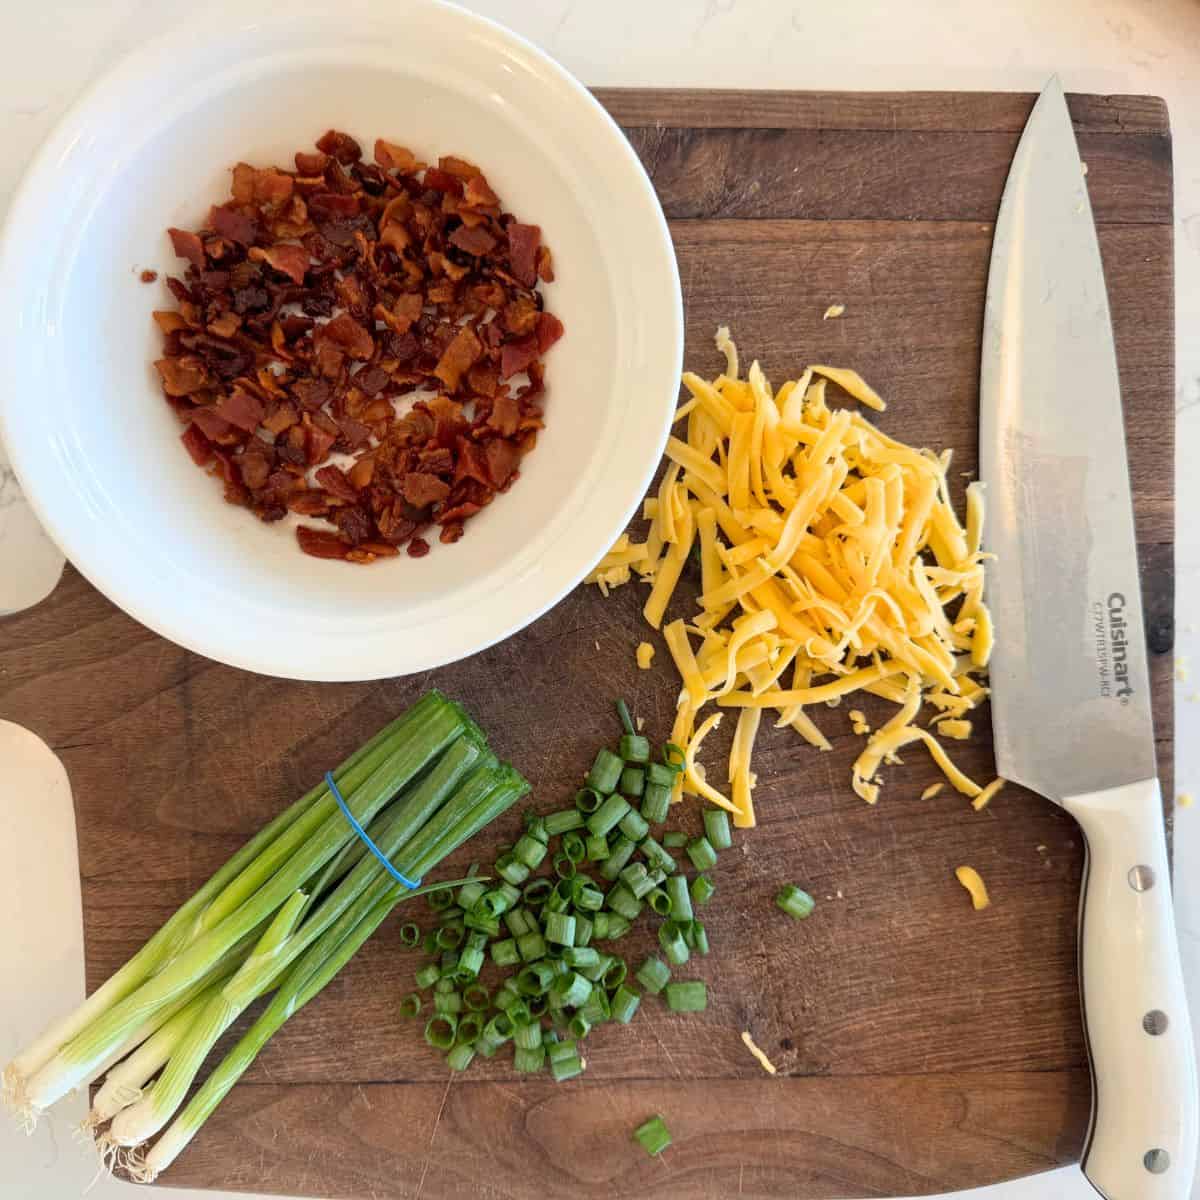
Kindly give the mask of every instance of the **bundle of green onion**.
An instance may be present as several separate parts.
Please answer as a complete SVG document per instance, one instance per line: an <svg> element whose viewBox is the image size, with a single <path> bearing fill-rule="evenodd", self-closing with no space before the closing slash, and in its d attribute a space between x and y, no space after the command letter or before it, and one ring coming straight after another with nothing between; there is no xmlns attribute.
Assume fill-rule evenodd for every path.
<svg viewBox="0 0 1200 1200"><path fill-rule="evenodd" d="M438 924L423 937L416 926L404 926L401 939L409 946L422 945L430 960L416 972L417 989L400 1002L403 1015L421 1017L430 992L433 1008L425 1027L426 1042L444 1053L452 1070L464 1071L478 1055L491 1058L507 1041L514 1043L514 1066L523 1073L547 1069L557 1082L583 1073L582 1039L602 1022L630 1023L641 1005L643 991L661 995L673 1012L699 1011L707 1007L707 986L700 980L672 980L672 969L710 951L706 929L694 910L710 900L715 887L706 872L733 842L727 814L716 808L704 810L704 834L691 838L675 831L654 835L652 829L666 820L681 755L669 744L655 762L648 739L638 733L624 703L617 704L624 731L615 750L601 747L572 807L543 816L527 813L523 835L494 863L492 884L471 878L453 894L447 890L428 896ZM649 955L633 975L613 944L627 935L642 914L659 917L658 940L663 956ZM480 981L486 958L507 974L493 991ZM698 873L689 881L672 850L684 852Z"/></svg>
<svg viewBox="0 0 1200 1200"><path fill-rule="evenodd" d="M276 1030L326 985L398 903L416 894L463 883L461 879L414 890L396 881L354 831L326 784L313 789L239 850L111 979L10 1063L3 1073L3 1097L30 1129L41 1112L71 1091L106 1076L87 1123L107 1165L121 1165L140 1181L152 1180L175 1159ZM350 811L398 872L414 883L529 791L529 785L512 767L498 763L480 729L458 705L431 691L343 763L332 775ZM212 1045L251 1001L272 991L275 995L256 1022L177 1114Z"/></svg>

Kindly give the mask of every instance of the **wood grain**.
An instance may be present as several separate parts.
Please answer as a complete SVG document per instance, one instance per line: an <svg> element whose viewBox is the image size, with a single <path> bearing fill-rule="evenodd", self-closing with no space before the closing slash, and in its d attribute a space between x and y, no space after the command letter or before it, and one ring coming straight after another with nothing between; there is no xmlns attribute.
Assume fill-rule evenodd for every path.
<svg viewBox="0 0 1200 1200"><path fill-rule="evenodd" d="M978 816L955 795L918 798L938 773L918 752L892 773L878 808L867 809L848 790L849 765L861 744L838 709L821 715L835 748L824 755L770 729L757 756L761 825L717 869L718 894L705 914L715 952L693 969L710 983L710 1011L684 1020L649 999L629 1029L603 1028L589 1039L586 1080L565 1088L519 1077L502 1057L453 1082L394 1008L415 967L388 925L316 1002L284 1028L165 1182L343 1197L609 1195L830 1197L927 1193L995 1181L1074 1159L1086 1127L1088 1087L1073 968L1081 843L1074 823L1051 805L1015 788ZM622 693L659 736L669 727L675 692L670 671L635 671L642 592L627 587L607 601L582 588L520 635L461 664L414 678L345 685L286 683L216 665L164 641L122 615L71 570L45 604L0 624L0 713L39 732L67 763L77 802L89 985L100 983L245 837L431 683L467 701L502 752L535 781L540 808L563 804L600 741L613 735L608 699ZM960 471L975 471L979 344L991 226L1007 163L1031 99L1024 96L602 93L644 157L670 217L686 296L688 366L714 372L713 329L729 322L746 358L758 357L777 382L817 359L855 365L890 399L880 423L912 442L954 447ZM1164 792L1171 796L1173 350L1170 140L1162 102L1140 97L1072 97L1104 252L1125 397ZM801 926L781 925L770 898L781 879L804 883L821 901L818 916ZM653 1163L628 1143L628 1130L656 1110L666 1115L678 1147ZM996 903L974 915L952 871L967 860L984 874ZM955 752L966 771L985 778L993 768L982 734ZM782 1071L766 1078L739 1041L748 1028ZM454 862L482 859L515 828L516 815ZM645 932L621 945L633 960L646 948ZM847 306L840 320L821 319L831 302Z"/></svg>

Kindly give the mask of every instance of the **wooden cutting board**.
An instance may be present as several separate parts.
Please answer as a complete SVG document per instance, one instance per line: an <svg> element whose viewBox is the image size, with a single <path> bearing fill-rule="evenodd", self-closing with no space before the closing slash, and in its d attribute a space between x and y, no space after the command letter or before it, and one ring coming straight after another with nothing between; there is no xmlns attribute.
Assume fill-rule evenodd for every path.
<svg viewBox="0 0 1200 1200"><path fill-rule="evenodd" d="M651 998L630 1028L606 1027L588 1040L586 1078L566 1086L515 1075L504 1056L454 1080L395 1009L417 963L387 925L319 999L282 1031L169 1175L168 1183L346 1197L705 1196L829 1197L928 1193L1000 1180L1075 1160L1085 1131L1090 1094L1075 993L1075 917L1083 851L1074 823L1043 800L1011 788L980 815L954 793L919 799L937 771L915 752L872 810L853 797L847 775L858 746L843 711L822 718L835 750L822 755L781 732L759 738L759 827L722 858L706 919L714 951L687 971L709 981L711 1009L679 1018ZM48 602L0 625L0 714L38 731L67 763L77 803L89 987L106 978L245 837L432 683L463 699L534 785L539 806L562 806L600 741L615 735L611 698L623 694L660 738L669 728L677 684L670 669L635 670L642 590L630 586L607 600L582 587L526 632L460 665L414 678L355 685L286 683L219 666L164 641L124 616L71 570ZM954 447L956 470L975 470L979 344L992 219L1031 96L978 94L810 94L649 91L600 94L645 160L672 224L686 297L688 366L714 374L713 328L728 321L746 360L758 356L777 383L815 360L856 366L891 401L880 423L912 443ZM1100 230L1125 395L1165 794L1171 795L1173 308L1171 141L1161 100L1078 95L1071 102ZM667 1117L676 1145L654 1162L628 1141L631 1129L656 1111ZM793 926L770 903L781 881L805 885L820 901L808 923ZM995 904L976 915L952 873L963 861L979 868ZM986 717L980 735L956 752L970 774L990 777ZM769 1079L741 1045L748 1029L781 1071ZM840 320L821 319L833 302L846 305ZM510 839L515 814L493 839Z"/></svg>

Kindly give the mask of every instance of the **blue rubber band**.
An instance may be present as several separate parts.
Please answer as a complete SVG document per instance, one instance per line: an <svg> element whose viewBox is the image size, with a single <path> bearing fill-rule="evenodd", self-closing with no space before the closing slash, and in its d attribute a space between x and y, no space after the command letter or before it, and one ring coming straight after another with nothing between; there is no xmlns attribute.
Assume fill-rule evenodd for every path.
<svg viewBox="0 0 1200 1200"><path fill-rule="evenodd" d="M328 787L355 833L394 879L409 890L415 890L420 887L420 880L412 881L397 870L371 838L352 812L341 794L332 774L328 771L324 776Z"/></svg>

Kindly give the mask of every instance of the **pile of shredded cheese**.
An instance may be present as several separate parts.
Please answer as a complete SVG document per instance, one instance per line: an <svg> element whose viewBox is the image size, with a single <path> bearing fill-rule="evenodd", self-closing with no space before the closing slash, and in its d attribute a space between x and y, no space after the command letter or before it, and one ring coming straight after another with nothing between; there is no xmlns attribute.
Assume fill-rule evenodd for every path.
<svg viewBox="0 0 1200 1200"><path fill-rule="evenodd" d="M685 766L675 792L698 795L732 813L738 826L754 826L752 752L764 710L822 750L832 747L807 710L864 690L899 705L897 714L873 732L858 709L851 713L852 728L868 740L854 765L852 783L856 794L873 805L880 793L879 772L908 744L922 742L952 785L982 809L1004 783L999 779L981 787L956 768L938 738L965 739L972 730L966 715L986 697L986 669L992 645L992 623L984 602L983 497L979 483L967 487L965 525L950 504L947 480L951 454L911 448L886 435L856 412L826 406L827 379L865 406L882 411L883 400L854 371L816 364L774 392L756 361L740 379L736 347L723 326L716 335L728 369L711 383L687 372L682 379L691 397L675 414L686 428L667 442L668 467L656 495L643 503L649 534L641 544L624 535L588 578L605 593L637 576L651 585L644 616L662 635L683 683L671 740L683 749ZM715 787L695 759L726 708L739 711L727 775L729 795ZM703 579L693 619L661 623L686 561L697 545ZM916 724L924 706L933 710L929 729ZM702 709L714 702L718 710L702 718Z"/></svg>

